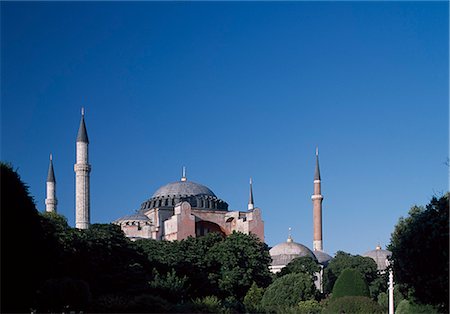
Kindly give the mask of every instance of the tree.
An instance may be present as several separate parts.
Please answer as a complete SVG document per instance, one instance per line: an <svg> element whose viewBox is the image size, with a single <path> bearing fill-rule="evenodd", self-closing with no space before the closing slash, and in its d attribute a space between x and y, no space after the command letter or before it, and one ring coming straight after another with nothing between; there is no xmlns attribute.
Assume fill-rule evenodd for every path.
<svg viewBox="0 0 450 314"><path fill-rule="evenodd" d="M332 292L332 299L334 299L346 296L364 296L369 297L369 289L367 284L364 280L362 276L357 270L353 269L345 269L339 276L335 283Z"/></svg>
<svg viewBox="0 0 450 314"><path fill-rule="evenodd" d="M244 299L243 303L245 307L247 312L251 313L256 312L261 312L261 304L262 298L264 294L264 289L257 286L255 282L254 282L248 291Z"/></svg>
<svg viewBox="0 0 450 314"><path fill-rule="evenodd" d="M54 260L52 245L52 241L46 241L44 231L41 225L41 218L29 193L27 185L21 181L19 174L13 170L11 166L0 162L0 181L1 241L1 305L0 312L29 312L35 305L33 301L37 289L42 281L52 274L52 264Z"/></svg>
<svg viewBox="0 0 450 314"><path fill-rule="evenodd" d="M294 259L290 262L278 273L277 272L277 277L281 277L287 274L292 273L304 273L310 275L315 281L316 277L315 274L320 271L320 267L312 258L307 256L302 256L304 257L298 257Z"/></svg>
<svg viewBox="0 0 450 314"><path fill-rule="evenodd" d="M335 256L324 270L324 292L327 294L331 292L333 288L335 282L343 270L348 268L352 268L357 270L364 278L367 284L371 285L374 280L378 277L377 266L374 260L369 257L363 257L359 255L353 255L346 253L342 251L338 251Z"/></svg>
<svg viewBox="0 0 450 314"><path fill-rule="evenodd" d="M291 306L296 306L301 301L316 299L318 296L318 292L312 279L309 275L302 273L291 273L277 279L269 286L267 288L262 299L262 306L268 309L275 309L278 307Z"/></svg>
<svg viewBox="0 0 450 314"><path fill-rule="evenodd" d="M395 279L403 289L404 296L411 293L417 303L435 305L441 312L448 312L449 308L448 298L449 292L449 223L449 193L439 198L433 197L426 208L414 206L410 210L407 218L400 218L391 236L391 242L388 248L392 251L392 255Z"/></svg>
<svg viewBox="0 0 450 314"><path fill-rule="evenodd" d="M321 312L325 314L346 313L365 313L378 314L384 313L383 309L376 302L372 300L368 297L360 296L346 296L331 300L327 307Z"/></svg>

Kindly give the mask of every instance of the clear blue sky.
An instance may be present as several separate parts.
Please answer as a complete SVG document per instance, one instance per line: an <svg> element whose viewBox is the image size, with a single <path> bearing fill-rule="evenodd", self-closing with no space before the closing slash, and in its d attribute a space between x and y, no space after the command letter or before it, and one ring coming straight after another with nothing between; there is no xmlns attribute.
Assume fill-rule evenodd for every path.
<svg viewBox="0 0 450 314"><path fill-rule="evenodd" d="M74 224L74 182L75 142L82 106L86 107L86 121L90 142L92 222L106 223L133 212L160 186L179 179L183 164L187 167L188 179L208 186L234 210L246 210L248 195L248 178L253 176L255 203L264 213L266 242L271 246L285 240L290 226L296 241L312 247L312 202L315 145L319 145L323 195L324 250L332 254L339 250L361 254L380 243L385 247L400 216L405 216L412 204L426 204L432 196L448 191L448 117L449 31L447 2L260 2L242 3L168 2L101 3L81 2L13 3L1 2L1 160L12 162L28 185L39 209L44 211L45 187L49 152L53 153L57 184L58 210Z"/></svg>

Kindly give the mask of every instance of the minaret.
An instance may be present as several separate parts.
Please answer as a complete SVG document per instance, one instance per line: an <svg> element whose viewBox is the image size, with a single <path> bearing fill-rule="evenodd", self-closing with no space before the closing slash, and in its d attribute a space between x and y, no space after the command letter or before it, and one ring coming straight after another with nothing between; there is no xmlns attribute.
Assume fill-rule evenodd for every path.
<svg viewBox="0 0 450 314"><path fill-rule="evenodd" d="M311 198L313 203L313 223L314 231L313 246L313 250L323 251L322 230L322 205L323 197L321 194L321 180L320 176L319 163L318 148L316 148L316 163L314 179L314 193Z"/></svg>
<svg viewBox="0 0 450 314"><path fill-rule="evenodd" d="M90 222L90 175L91 167L88 162L88 147L89 143L84 118L84 108L82 108L81 114L82 114L76 142L76 163L74 166L74 170L76 174L76 208L75 212L76 228L81 229L88 229Z"/></svg>
<svg viewBox="0 0 450 314"><path fill-rule="evenodd" d="M248 210L251 211L254 209L254 202L252 188L252 178L250 178L250 190L249 195Z"/></svg>
<svg viewBox="0 0 450 314"><path fill-rule="evenodd" d="M46 208L46 212L56 212L57 203L56 194L56 181L55 179L53 166L52 159L52 154L50 154L50 160L47 179L46 184L46 194L47 196L45 200Z"/></svg>

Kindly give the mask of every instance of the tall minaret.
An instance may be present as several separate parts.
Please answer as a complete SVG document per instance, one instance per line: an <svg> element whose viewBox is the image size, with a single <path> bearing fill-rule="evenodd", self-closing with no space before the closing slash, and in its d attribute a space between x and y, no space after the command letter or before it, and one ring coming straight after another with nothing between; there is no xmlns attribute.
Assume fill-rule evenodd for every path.
<svg viewBox="0 0 450 314"><path fill-rule="evenodd" d="M318 148L316 148L316 163L314 179L314 193L311 198L313 203L313 223L314 231L313 246L313 250L321 251L323 250L322 231L322 205L323 197L321 194L321 182L319 166Z"/></svg>
<svg viewBox="0 0 450 314"><path fill-rule="evenodd" d="M82 114L76 142L76 163L74 166L74 170L76 174L76 208L75 212L76 228L83 229L88 229L90 222L90 175L91 167L88 162L88 147L89 143L84 118L84 108L82 108L81 113Z"/></svg>
<svg viewBox="0 0 450 314"><path fill-rule="evenodd" d="M47 196L45 200L46 208L46 212L56 212L57 203L56 194L56 181L55 179L53 166L52 159L52 154L50 154L50 160L47 179L46 184L46 194Z"/></svg>
<svg viewBox="0 0 450 314"><path fill-rule="evenodd" d="M251 211L254 209L254 204L252 188L252 178L250 178L250 190L249 195L248 210Z"/></svg>

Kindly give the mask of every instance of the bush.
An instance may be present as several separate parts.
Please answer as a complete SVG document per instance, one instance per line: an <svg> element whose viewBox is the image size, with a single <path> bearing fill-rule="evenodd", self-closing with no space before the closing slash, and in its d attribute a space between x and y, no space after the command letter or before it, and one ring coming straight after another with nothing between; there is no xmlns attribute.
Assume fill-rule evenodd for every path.
<svg viewBox="0 0 450 314"><path fill-rule="evenodd" d="M332 299L328 306L324 309L322 313L326 314L330 313L364 313L362 314L370 313L375 314L380 313L384 313L382 307L368 297L362 296L345 296L334 299Z"/></svg>
<svg viewBox="0 0 450 314"><path fill-rule="evenodd" d="M216 296L207 296L203 298L202 299L198 298L193 301L192 312L199 313L221 313L225 311L222 307L221 302Z"/></svg>
<svg viewBox="0 0 450 314"><path fill-rule="evenodd" d="M306 274L300 273L294 274L289 274L277 279L266 289L261 302L262 306L267 309L275 309L281 306L296 306L301 301L312 299L314 299L318 296L318 292L311 277Z"/></svg>
<svg viewBox="0 0 450 314"><path fill-rule="evenodd" d="M370 296L368 286L361 275L357 270L353 269L344 269L337 279L333 288L332 297L334 299L339 298L345 296L363 296L368 297Z"/></svg>
<svg viewBox="0 0 450 314"><path fill-rule="evenodd" d="M300 301L298 304L298 308L297 313L300 314L320 314L322 311L322 306L318 301L314 300L307 300L305 301Z"/></svg>
<svg viewBox="0 0 450 314"><path fill-rule="evenodd" d="M243 301L246 311L250 313L261 312L261 303L264 293L264 289L257 286L255 282L254 282L248 291Z"/></svg>
<svg viewBox="0 0 450 314"><path fill-rule="evenodd" d="M398 305L395 312L397 314L437 314L438 312L434 307L430 305L426 305L416 304L404 299Z"/></svg>

